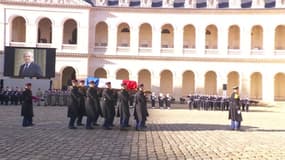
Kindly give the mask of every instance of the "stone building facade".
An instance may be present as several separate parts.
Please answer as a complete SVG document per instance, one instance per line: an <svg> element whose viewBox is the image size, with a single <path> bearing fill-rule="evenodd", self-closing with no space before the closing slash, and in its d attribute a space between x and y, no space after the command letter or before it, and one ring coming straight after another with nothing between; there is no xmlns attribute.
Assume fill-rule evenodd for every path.
<svg viewBox="0 0 285 160"><path fill-rule="evenodd" d="M285 14L285 2L281 0L272 1L271 7L268 2L263 0L251 1L231 0L227 1L211 0L195 0L183 1L182 7L177 4L182 1L162 1L160 6L154 6L155 0L140 1L138 6L129 6L138 1L105 1L99 0L86 2L82 0L0 0L0 11L5 14L0 17L0 48L1 52L0 63L3 66L4 56L3 51L5 46L40 47L49 47L57 49L56 62L56 75L53 79L53 88L60 88L68 84L69 79L84 79L88 76L92 76L111 79L129 79L145 84L146 89L159 93L169 93L176 98L195 93L215 95L230 94L233 86L239 85L241 96L264 101L270 101L285 100L285 22L283 18ZM10 78L3 76L3 67L0 68L0 78ZM206 6L201 6L205 2Z"/></svg>

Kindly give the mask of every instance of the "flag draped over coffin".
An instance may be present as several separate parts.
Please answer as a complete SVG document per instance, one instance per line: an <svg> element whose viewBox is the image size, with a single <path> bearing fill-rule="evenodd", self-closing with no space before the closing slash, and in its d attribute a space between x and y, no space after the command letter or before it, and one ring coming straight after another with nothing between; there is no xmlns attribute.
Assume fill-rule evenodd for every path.
<svg viewBox="0 0 285 160"><path fill-rule="evenodd" d="M136 81L128 80L123 80L109 79L103 78L91 77L87 77L85 81L85 85L88 86L88 83L89 85L90 81L94 81L96 86L99 88L105 88L106 84L106 82L111 82L111 88L114 89L121 89L121 84L124 83L127 85L127 89L131 90L135 90L137 87L137 83Z"/></svg>

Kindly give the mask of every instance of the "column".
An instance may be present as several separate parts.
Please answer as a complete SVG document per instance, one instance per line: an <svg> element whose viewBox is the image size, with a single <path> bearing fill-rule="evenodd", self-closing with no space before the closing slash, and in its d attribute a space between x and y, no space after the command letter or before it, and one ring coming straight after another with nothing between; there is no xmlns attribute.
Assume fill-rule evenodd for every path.
<svg viewBox="0 0 285 160"><path fill-rule="evenodd" d="M264 0L252 0L252 8L264 8Z"/></svg>
<svg viewBox="0 0 285 160"><path fill-rule="evenodd" d="M8 43L10 40L10 36L9 38L10 33L11 33L9 29L9 25L7 21L6 23L6 13L3 6L2 8L1 6L0 11L0 12L4 14L4 17L3 15L1 19L0 17L0 25L4 27L3 28L1 27L2 32L1 30L0 35L0 40L2 43L0 45L1 50L4 49L4 46L8 45L4 43ZM11 23L10 25L12 25L12 20Z"/></svg>
<svg viewBox="0 0 285 160"><path fill-rule="evenodd" d="M157 94L161 93L160 92L160 73L159 75L160 71L161 70L157 71L151 72L151 90Z"/></svg>
<svg viewBox="0 0 285 160"><path fill-rule="evenodd" d="M176 28L175 26L174 37L174 52L177 56L179 55L183 55L183 30L182 26L177 26Z"/></svg>
<svg viewBox="0 0 285 160"><path fill-rule="evenodd" d="M274 76L269 70L268 73L263 73L262 78L262 101L269 102L273 102L274 100Z"/></svg>
<svg viewBox="0 0 285 160"><path fill-rule="evenodd" d="M201 25L199 26L197 26L196 29L196 53L201 56L203 56L205 53L205 27Z"/></svg>
<svg viewBox="0 0 285 160"><path fill-rule="evenodd" d="M108 44L107 53L110 54L114 55L116 54L117 46L117 25L113 24L110 24L109 28L108 26Z"/></svg>
<svg viewBox="0 0 285 160"><path fill-rule="evenodd" d="M228 26L219 26L218 29L218 50L220 55L227 55L228 53L228 49L227 51L228 45L228 37L229 31L228 33L229 29Z"/></svg>
<svg viewBox="0 0 285 160"><path fill-rule="evenodd" d="M229 0L229 8L241 8L241 0Z"/></svg>
<svg viewBox="0 0 285 160"><path fill-rule="evenodd" d="M172 95L176 100L180 100L179 99L182 95L182 82L183 80L182 73L178 72L178 73L176 72L172 72L174 73L173 76L173 95ZM175 76L175 80L174 78Z"/></svg>
<svg viewBox="0 0 285 160"><path fill-rule="evenodd" d="M244 25L246 26L241 26L240 29L240 42L241 52L242 54L247 56L251 54L251 26L250 26Z"/></svg>
<svg viewBox="0 0 285 160"><path fill-rule="evenodd" d="M55 24L52 25L53 29L52 27L52 47L56 48L60 50L62 49L63 39L63 27L64 27L60 20L55 20Z"/></svg>
<svg viewBox="0 0 285 160"><path fill-rule="evenodd" d="M250 73L241 73L240 80L240 84L239 88L240 86L239 92L240 90L240 95L243 97L250 97Z"/></svg>
<svg viewBox="0 0 285 160"><path fill-rule="evenodd" d="M131 41L130 47L130 51L132 55L136 55L138 54L139 42L139 30L138 26L133 26L131 27L130 36L130 43Z"/></svg>
<svg viewBox="0 0 285 160"><path fill-rule="evenodd" d="M227 76L224 74L222 74L218 73L217 76L218 74L217 81L217 94L220 95L226 96L227 94L227 90L223 90L223 85L226 84L227 84Z"/></svg>
<svg viewBox="0 0 285 160"><path fill-rule="evenodd" d="M275 30L274 26L264 26L263 29L263 35L264 35L263 39L263 43L264 55L270 56L274 54L275 42Z"/></svg>
<svg viewBox="0 0 285 160"><path fill-rule="evenodd" d="M152 49L153 55L159 56L160 55L161 43L161 27L159 26L153 26L152 35Z"/></svg>
<svg viewBox="0 0 285 160"><path fill-rule="evenodd" d="M35 46L37 42L38 34L37 24L33 23L31 23L35 21L34 19L30 19L30 23L27 23L26 21L26 44L29 46ZM30 36L30 35L34 35L35 36Z"/></svg>

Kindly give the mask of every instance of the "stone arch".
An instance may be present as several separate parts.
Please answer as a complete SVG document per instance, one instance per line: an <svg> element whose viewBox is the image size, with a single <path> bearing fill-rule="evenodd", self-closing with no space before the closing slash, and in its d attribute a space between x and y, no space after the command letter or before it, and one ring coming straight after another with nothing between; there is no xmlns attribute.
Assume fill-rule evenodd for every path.
<svg viewBox="0 0 285 160"><path fill-rule="evenodd" d="M18 17L14 17L11 24L12 24L11 29L11 42L25 42L26 40L26 27L27 23L24 17L20 16L16 16Z"/></svg>
<svg viewBox="0 0 285 160"><path fill-rule="evenodd" d="M63 30L63 44L77 44L77 36L78 38L77 28L78 24L77 23L74 19L68 19L64 22L63 27L64 25Z"/></svg>
<svg viewBox="0 0 285 160"><path fill-rule="evenodd" d="M228 73L227 78L227 95L230 96L233 91L232 87L233 88L235 86L239 86L239 73L235 71L231 71L233 72Z"/></svg>
<svg viewBox="0 0 285 160"><path fill-rule="evenodd" d="M284 91L285 85L285 74L283 73L277 73L274 78L274 94L275 100L283 100L284 102L285 98L285 89Z"/></svg>
<svg viewBox="0 0 285 160"><path fill-rule="evenodd" d="M204 85L205 87L204 92L205 90L205 94L213 95L217 94L217 74L213 71L208 71L205 75L205 85Z"/></svg>
<svg viewBox="0 0 285 160"><path fill-rule="evenodd" d="M284 50L285 48L285 43L284 45L285 37L285 27L284 25L280 25L276 27L275 30L275 50Z"/></svg>
<svg viewBox="0 0 285 160"><path fill-rule="evenodd" d="M94 77L103 78L107 78L107 71L103 68L97 68L94 72Z"/></svg>
<svg viewBox="0 0 285 160"><path fill-rule="evenodd" d="M144 23L140 25L139 30L139 47L152 47L152 26L148 23Z"/></svg>
<svg viewBox="0 0 285 160"><path fill-rule="evenodd" d="M229 27L228 36L228 48L231 49L240 49L240 30L239 26L235 25L233 25Z"/></svg>
<svg viewBox="0 0 285 160"><path fill-rule="evenodd" d="M61 87L64 88L65 88L72 85L71 82L72 80L76 79L76 72L74 68L70 66L66 66L68 67L65 67L62 71Z"/></svg>
<svg viewBox="0 0 285 160"><path fill-rule="evenodd" d="M144 83L142 84L144 84L144 88L145 90L149 90L150 92L151 88L151 73L150 71L146 69L143 69L139 71L138 74L138 84Z"/></svg>
<svg viewBox="0 0 285 160"><path fill-rule="evenodd" d="M186 71L183 73L182 86L182 95L186 95L193 94L195 91L195 75L193 71Z"/></svg>
<svg viewBox="0 0 285 160"><path fill-rule="evenodd" d="M250 98L253 99L262 99L262 74L260 72L256 72L252 74L250 78Z"/></svg>
<svg viewBox="0 0 285 160"><path fill-rule="evenodd" d="M130 45L130 32L131 32L129 24L125 23L121 23L118 27L117 34L117 45L121 47L129 47Z"/></svg>
<svg viewBox="0 0 285 160"><path fill-rule="evenodd" d="M125 69L119 69L116 74L116 79L121 80L129 80L129 72Z"/></svg>
<svg viewBox="0 0 285 160"><path fill-rule="evenodd" d="M217 25L209 25L206 27L205 34L205 41L206 39L205 44L206 45L205 48L208 49L217 49L218 47L218 30L216 26Z"/></svg>
<svg viewBox="0 0 285 160"><path fill-rule="evenodd" d="M251 49L254 49L259 50L263 49L263 30L262 26L258 25L256 25L252 27L251 34Z"/></svg>
<svg viewBox="0 0 285 160"><path fill-rule="evenodd" d="M96 24L95 29L95 46L102 46L106 47L108 44L108 24L105 22L100 22Z"/></svg>
<svg viewBox="0 0 285 160"><path fill-rule="evenodd" d="M171 71L169 70L163 70L160 74L160 92L164 94L168 94L166 93L172 94L173 92L173 75Z"/></svg>
<svg viewBox="0 0 285 160"><path fill-rule="evenodd" d="M37 42L40 43L52 43L52 23L50 19L48 18L43 18L39 20L38 25L38 37Z"/></svg>
<svg viewBox="0 0 285 160"><path fill-rule="evenodd" d="M173 48L174 46L174 29L172 25L170 24L166 24L162 26L161 29L161 48Z"/></svg>
<svg viewBox="0 0 285 160"><path fill-rule="evenodd" d="M183 40L183 48L196 48L196 31L194 26L190 24L189 24L184 27Z"/></svg>

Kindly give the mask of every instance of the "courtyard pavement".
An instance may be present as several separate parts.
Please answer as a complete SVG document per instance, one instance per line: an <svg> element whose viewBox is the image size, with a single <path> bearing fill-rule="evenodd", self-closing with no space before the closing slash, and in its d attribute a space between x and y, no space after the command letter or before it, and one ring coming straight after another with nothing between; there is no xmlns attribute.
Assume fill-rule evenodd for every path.
<svg viewBox="0 0 285 160"><path fill-rule="evenodd" d="M149 109L149 114L146 131L135 131L133 127L126 131L120 131L118 124L118 118L116 118L115 127L111 130L104 130L99 126L92 130L87 130L83 127L79 127L75 130L71 130L67 128L68 119L66 107L42 107L35 106L34 111L35 115L34 120L35 126L25 128L21 126L20 106L0 106L0 160L89 160L96 159L100 160L137 159L157 159L161 160L166 159L170 160L174 159L207 160L227 160L246 159L250 160L254 159L259 160L285 160L285 105L279 105L272 107L250 107L250 112L243 112L243 119L241 131L233 131L229 129L228 111L212 111L188 110L186 105L176 104L171 110L163 109ZM98 123L102 124L103 119L101 117ZM130 124L134 125L133 116Z"/></svg>

